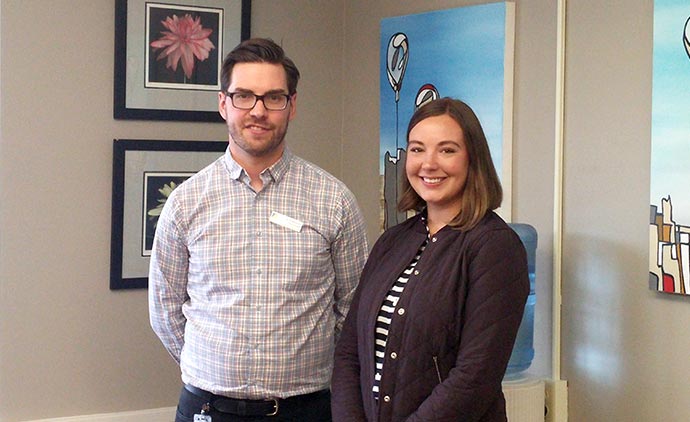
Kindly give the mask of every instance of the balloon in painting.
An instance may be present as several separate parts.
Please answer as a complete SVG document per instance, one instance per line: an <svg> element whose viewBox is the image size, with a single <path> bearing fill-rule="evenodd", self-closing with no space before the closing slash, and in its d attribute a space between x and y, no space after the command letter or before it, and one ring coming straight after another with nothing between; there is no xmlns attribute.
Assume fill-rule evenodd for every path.
<svg viewBox="0 0 690 422"><path fill-rule="evenodd" d="M396 33L389 40L387 52L387 75L390 84L395 93L395 101L399 102L400 91L408 60L408 40L406 35L402 33Z"/></svg>
<svg viewBox="0 0 690 422"><path fill-rule="evenodd" d="M431 101L438 99L440 96L438 91L433 84L423 84L418 91L415 101L415 109L419 108L423 105Z"/></svg>
<svg viewBox="0 0 690 422"><path fill-rule="evenodd" d="M689 58L690 58L690 19L689 17L685 24L683 41L684 43L685 48Z"/></svg>

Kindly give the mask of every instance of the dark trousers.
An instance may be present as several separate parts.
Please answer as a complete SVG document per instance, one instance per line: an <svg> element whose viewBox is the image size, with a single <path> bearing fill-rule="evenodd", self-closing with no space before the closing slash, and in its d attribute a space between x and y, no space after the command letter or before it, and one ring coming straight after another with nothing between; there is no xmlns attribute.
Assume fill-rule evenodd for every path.
<svg viewBox="0 0 690 422"><path fill-rule="evenodd" d="M325 390L321 393L288 398L280 401L278 413L273 416L241 416L220 412L212 407L207 413L212 417L212 422L234 422L238 421L245 422L263 421L286 422L331 422L330 391ZM209 402L208 397L200 397L192 393L183 387L180 396L175 422L193 422L195 414L200 414L203 406Z"/></svg>

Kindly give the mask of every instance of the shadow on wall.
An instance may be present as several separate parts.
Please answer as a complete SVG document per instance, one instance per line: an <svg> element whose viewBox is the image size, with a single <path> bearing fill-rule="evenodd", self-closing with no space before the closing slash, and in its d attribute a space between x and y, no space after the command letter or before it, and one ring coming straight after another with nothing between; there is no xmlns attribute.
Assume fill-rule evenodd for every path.
<svg viewBox="0 0 690 422"><path fill-rule="evenodd" d="M673 364L664 357L667 343L669 349L675 349L673 335L655 310L674 307L670 303L685 302L681 305L690 313L690 296L669 295L649 289L646 242L639 248L633 248L631 243L614 242L609 238L578 234L567 236L563 252L564 259L562 297L562 379L568 380L569 400L569 419L578 421L611 420L625 420L633 415L636 420L644 421L661 420L688 420L686 415L658 415L658 406L664 406L673 414L673 406L662 405L671 401L667 382L659 380ZM680 329L680 324L675 324L679 329L679 335L690 339L687 329ZM676 370L667 375L674 378L682 376ZM687 348L678 354L687 357ZM687 381L680 381L681 386L687 386Z"/></svg>

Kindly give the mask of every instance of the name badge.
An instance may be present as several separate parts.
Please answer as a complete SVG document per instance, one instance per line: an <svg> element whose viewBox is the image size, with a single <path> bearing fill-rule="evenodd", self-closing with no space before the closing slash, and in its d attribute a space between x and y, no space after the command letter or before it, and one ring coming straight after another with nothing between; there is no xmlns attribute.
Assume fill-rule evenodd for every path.
<svg viewBox="0 0 690 422"><path fill-rule="evenodd" d="M303 222L300 221L280 213L276 212L271 212L269 220L272 223L286 228L292 230L296 232L300 232L303 225Z"/></svg>

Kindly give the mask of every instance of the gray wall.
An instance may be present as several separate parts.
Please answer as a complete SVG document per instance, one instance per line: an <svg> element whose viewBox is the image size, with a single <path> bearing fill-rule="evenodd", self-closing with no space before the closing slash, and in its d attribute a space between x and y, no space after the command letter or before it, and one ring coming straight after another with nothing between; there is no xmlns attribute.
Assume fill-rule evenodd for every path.
<svg viewBox="0 0 690 422"><path fill-rule="evenodd" d="M564 210L564 251L562 375L569 383L571 421L690 421L690 408L683 398L690 389L690 336L687 323L690 319L690 298L656 293L647 289L648 256L649 186L653 5L651 0L601 2L592 0L569 1L566 95L565 193Z"/></svg>
<svg viewBox="0 0 690 422"><path fill-rule="evenodd" d="M180 384L178 370L148 327L145 291L108 291L112 138L225 140L223 124L118 121L112 120L113 0L0 0L0 419L4 422L174 406ZM690 420L689 406L672 404L690 390L687 353L690 343L684 322L690 318L690 304L686 298L663 296L647 290L647 233L651 88L652 0L613 1L573 0L568 2L566 70L562 376L569 384L570 421ZM402 1L386 0L253 0L252 34L280 40L302 70L297 117L291 124L288 141L294 151L339 176L350 186L365 211L371 241L378 235L379 201L378 170L378 31L381 18L485 2L465 0ZM552 0L521 0L516 7L513 174L513 220L533 224L540 234L537 267L538 299L536 341L537 356L531 376L551 376L551 302L553 223L556 3Z"/></svg>

